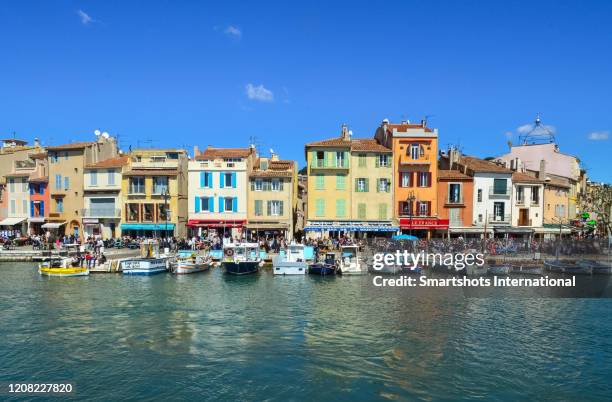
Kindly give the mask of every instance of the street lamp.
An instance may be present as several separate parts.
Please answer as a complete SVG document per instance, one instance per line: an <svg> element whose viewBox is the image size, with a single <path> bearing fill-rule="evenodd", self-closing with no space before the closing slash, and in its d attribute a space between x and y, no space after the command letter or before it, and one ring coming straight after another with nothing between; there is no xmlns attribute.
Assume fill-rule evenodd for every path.
<svg viewBox="0 0 612 402"><path fill-rule="evenodd" d="M413 204L416 199L416 198L413 191L410 191L409 195L407 199L408 204L409 208L409 235L412 235L412 218L413 214L412 212Z"/></svg>

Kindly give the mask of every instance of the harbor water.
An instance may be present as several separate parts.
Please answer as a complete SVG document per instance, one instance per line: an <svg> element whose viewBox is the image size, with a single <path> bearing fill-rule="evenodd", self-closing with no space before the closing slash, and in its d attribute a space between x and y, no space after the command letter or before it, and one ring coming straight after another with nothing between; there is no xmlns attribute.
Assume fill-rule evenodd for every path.
<svg viewBox="0 0 612 402"><path fill-rule="evenodd" d="M609 400L612 390L612 299L466 297L451 291L414 292L404 288L375 288L371 277L275 277L269 272L242 277L226 276L218 268L206 273L182 276L125 277L119 274L102 274L73 278L40 278L34 265L27 263L4 263L0 265L0 357L0 382L73 382L75 396L92 400L116 400L124 398L278 400L381 399L396 400L435 399L458 400Z"/></svg>

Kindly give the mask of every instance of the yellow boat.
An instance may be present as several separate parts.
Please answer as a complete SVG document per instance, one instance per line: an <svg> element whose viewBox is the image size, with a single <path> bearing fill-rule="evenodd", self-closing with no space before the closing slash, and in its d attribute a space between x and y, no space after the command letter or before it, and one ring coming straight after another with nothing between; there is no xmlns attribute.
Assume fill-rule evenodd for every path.
<svg viewBox="0 0 612 402"><path fill-rule="evenodd" d="M39 274L47 276L67 277L78 276L85 276L89 275L89 270L87 267L73 266L73 262L72 258L63 257L65 258L53 259L48 260L42 262L39 266Z"/></svg>

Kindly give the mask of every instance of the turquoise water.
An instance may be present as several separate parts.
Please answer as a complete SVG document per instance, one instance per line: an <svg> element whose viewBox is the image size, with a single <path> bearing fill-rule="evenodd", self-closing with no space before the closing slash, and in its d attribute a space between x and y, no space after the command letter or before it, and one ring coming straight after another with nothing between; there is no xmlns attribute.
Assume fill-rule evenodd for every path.
<svg viewBox="0 0 612 402"><path fill-rule="evenodd" d="M284 400L343 399L359 400L380 399L513 400L518 399L571 400L609 400L612 390L612 299L528 299L466 298L455 292L414 293L407 289L375 288L370 285L371 277L275 277L265 272L251 277L227 277L218 270L189 276L123 277L119 275L100 274L82 278L41 278L30 264L2 264L0 294L0 382L13 381L46 382L73 381L77 397L99 400L130 398Z"/></svg>

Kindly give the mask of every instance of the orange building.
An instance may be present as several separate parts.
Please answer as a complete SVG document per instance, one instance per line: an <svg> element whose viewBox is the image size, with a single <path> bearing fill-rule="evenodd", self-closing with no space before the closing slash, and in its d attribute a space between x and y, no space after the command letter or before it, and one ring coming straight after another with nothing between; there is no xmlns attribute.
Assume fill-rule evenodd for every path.
<svg viewBox="0 0 612 402"><path fill-rule="evenodd" d="M438 142L438 134L437 129L428 128L424 120L419 124L412 124L405 122L398 124L391 124L385 119L375 133L375 137L378 142L392 149L393 153L394 199L394 214L401 231L406 234L410 233L422 238L430 238L435 230L448 230L448 219L441 219L438 215L438 194L437 190L438 172L437 162Z"/></svg>
<svg viewBox="0 0 612 402"><path fill-rule="evenodd" d="M438 169L438 219L449 221L448 237L452 236L453 234L460 235L464 233L474 231L471 227L473 210L473 178L457 170Z"/></svg>

